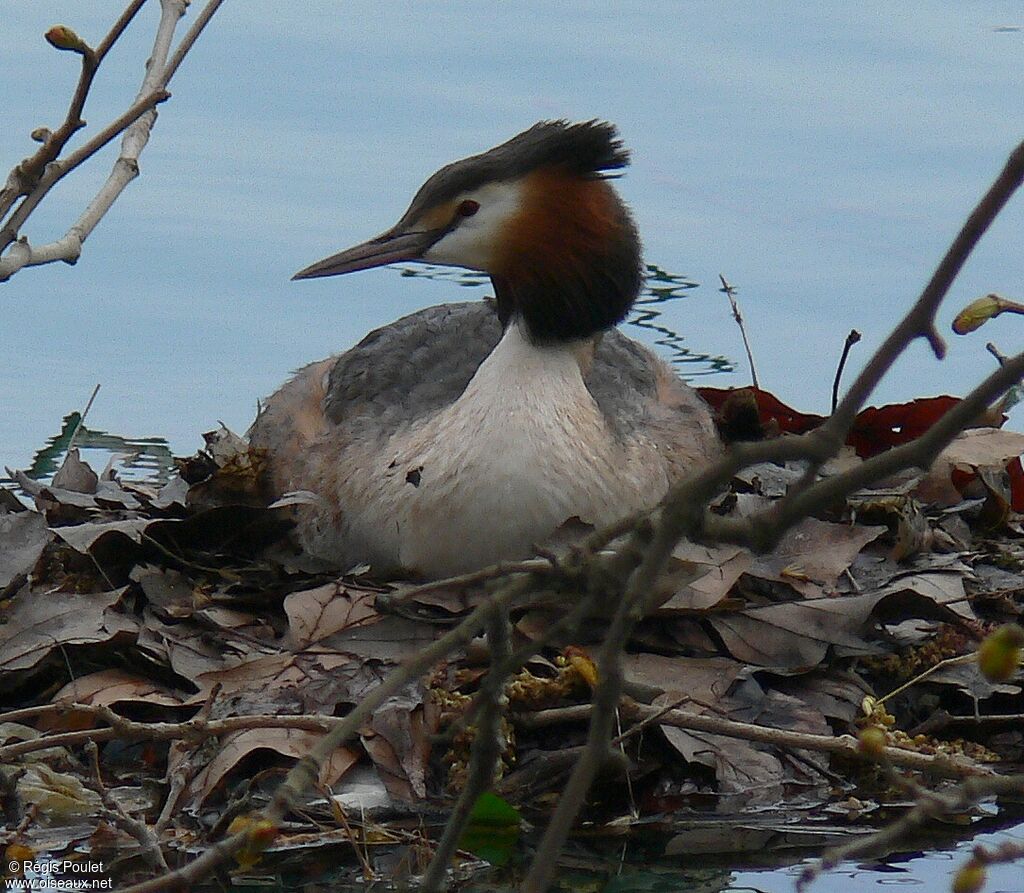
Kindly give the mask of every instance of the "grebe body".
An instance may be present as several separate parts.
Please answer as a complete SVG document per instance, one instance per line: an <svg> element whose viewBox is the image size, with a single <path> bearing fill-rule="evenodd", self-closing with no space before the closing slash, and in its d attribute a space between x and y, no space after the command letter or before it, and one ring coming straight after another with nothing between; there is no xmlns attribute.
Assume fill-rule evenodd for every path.
<svg viewBox="0 0 1024 893"><path fill-rule="evenodd" d="M311 266L295 278L329 276L406 259L458 265L490 273L497 301L435 306L380 328L344 354L306 367L268 400L250 432L250 443L266 455L269 484L275 494L308 490L313 497L296 508L298 540L307 551L344 569L366 561L377 571L440 577L477 569L500 560L524 557L571 518L599 526L659 501L672 481L708 463L721 450L709 409L669 366L615 328L637 297L641 282L640 245L629 213L601 172L625 166L627 156L608 124L543 122L499 147L445 167L424 184L400 222L383 235Z"/></svg>

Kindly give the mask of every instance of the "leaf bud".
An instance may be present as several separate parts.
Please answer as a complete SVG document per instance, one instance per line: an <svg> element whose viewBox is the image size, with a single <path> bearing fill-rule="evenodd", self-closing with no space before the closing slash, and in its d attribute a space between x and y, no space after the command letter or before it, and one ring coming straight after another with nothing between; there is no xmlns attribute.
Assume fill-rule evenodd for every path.
<svg viewBox="0 0 1024 893"><path fill-rule="evenodd" d="M954 877L952 888L952 893L980 893L986 883L986 870L983 865L972 859L963 865Z"/></svg>
<svg viewBox="0 0 1024 893"><path fill-rule="evenodd" d="M986 636L978 650L978 664L983 675L991 682L1005 682L1012 678L1021 665L1024 642L1024 628L1016 624L1005 624Z"/></svg>
<svg viewBox="0 0 1024 893"><path fill-rule="evenodd" d="M858 735L858 749L861 754L873 759L878 759L884 756L886 744L886 733L880 726L870 726L863 729Z"/></svg>
<svg viewBox="0 0 1024 893"><path fill-rule="evenodd" d="M1004 302L997 294L988 294L973 301L959 312L952 323L952 329L956 334L963 335L974 331L980 327L989 320L1000 314L1005 308Z"/></svg>
<svg viewBox="0 0 1024 893"><path fill-rule="evenodd" d="M54 25L45 34L45 38L55 49L74 52L85 55L89 51L89 46L70 28L63 25Z"/></svg>

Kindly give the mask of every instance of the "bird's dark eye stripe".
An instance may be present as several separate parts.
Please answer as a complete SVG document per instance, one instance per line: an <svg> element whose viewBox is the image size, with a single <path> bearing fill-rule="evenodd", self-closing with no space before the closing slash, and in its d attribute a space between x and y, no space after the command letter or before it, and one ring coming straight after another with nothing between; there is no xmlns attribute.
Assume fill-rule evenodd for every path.
<svg viewBox="0 0 1024 893"><path fill-rule="evenodd" d="M463 217L469 217L474 215L478 211L480 206L478 202L470 199L465 199L458 205L458 214Z"/></svg>

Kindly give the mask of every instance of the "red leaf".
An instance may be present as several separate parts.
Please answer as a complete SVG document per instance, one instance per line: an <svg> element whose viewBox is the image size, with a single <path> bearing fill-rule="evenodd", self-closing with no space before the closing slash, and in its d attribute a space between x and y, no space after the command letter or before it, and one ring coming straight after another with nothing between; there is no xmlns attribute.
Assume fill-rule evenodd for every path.
<svg viewBox="0 0 1024 893"><path fill-rule="evenodd" d="M726 389L705 387L697 389L699 394L718 414L720 424L724 423L727 440L730 427L731 409L739 404L741 399L752 395L756 403L759 419L762 429L774 429L781 433L801 434L813 429L824 421L824 417L816 415L799 412L786 405L769 392L751 387L739 389Z"/></svg>
<svg viewBox="0 0 1024 893"><path fill-rule="evenodd" d="M960 402L960 398L949 396L940 396L929 398L923 398L906 403L866 408L857 415L847 440L848 444L854 447L860 457L867 458L915 439L924 433L951 409Z"/></svg>
<svg viewBox="0 0 1024 893"><path fill-rule="evenodd" d="M781 433L802 434L825 422L825 417L796 411L768 392L754 388L727 389L706 387L697 389L699 394L715 411L720 431L726 442L766 438ZM950 410L961 402L960 398L945 395L865 409L856 416L846 441L861 458L869 458L894 447L910 442L923 434ZM1018 457L1007 463L1011 492L1011 505L1014 511L1024 512L1024 469ZM961 491L975 476L963 470L953 470L953 482ZM757 420L752 419L755 404L757 411ZM991 421L998 426L998 420Z"/></svg>

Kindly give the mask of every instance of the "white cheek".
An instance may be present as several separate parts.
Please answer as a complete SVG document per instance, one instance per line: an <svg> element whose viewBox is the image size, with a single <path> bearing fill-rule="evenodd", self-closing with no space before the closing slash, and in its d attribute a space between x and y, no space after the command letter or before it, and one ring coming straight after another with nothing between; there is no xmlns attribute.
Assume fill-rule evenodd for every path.
<svg viewBox="0 0 1024 893"><path fill-rule="evenodd" d="M423 259L429 262L445 265L461 266L485 271L489 269L494 247L498 244L504 227L520 211L521 185L515 182L502 182L487 185L464 196L477 202L480 207L475 215L463 219L453 231L438 241L424 253Z"/></svg>

